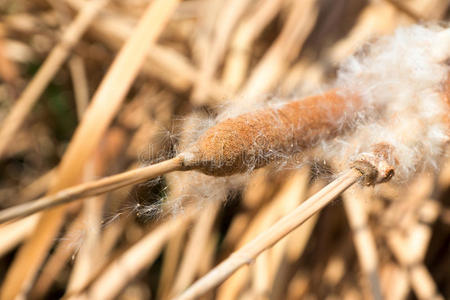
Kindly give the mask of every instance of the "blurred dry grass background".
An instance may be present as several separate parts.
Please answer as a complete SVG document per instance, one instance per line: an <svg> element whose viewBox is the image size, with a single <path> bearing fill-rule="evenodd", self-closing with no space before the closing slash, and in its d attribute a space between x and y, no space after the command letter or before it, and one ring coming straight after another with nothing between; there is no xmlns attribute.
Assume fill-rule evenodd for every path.
<svg viewBox="0 0 450 300"><path fill-rule="evenodd" d="M33 0L0 0L0 207L5 208L78 183L118 172L171 155L175 148L185 118L193 114L216 113L221 104L233 101L263 101L268 97L298 97L326 89L333 81L337 65L360 46L376 36L392 33L397 27L427 21L449 21L449 0L192 0L188 1L166 0ZM163 198L166 190L175 195L180 185L189 185L191 178L163 180L124 189L0 226L0 258L1 298L23 297L52 299L64 296L71 299L169 299L185 289L219 262L295 207L325 183L318 179L312 180L314 170L303 169L273 173L263 168L253 173L245 190L231 193L226 201L211 201L199 211L187 210L173 218L149 219L134 213L136 203L148 204ZM408 186L378 188L376 193L354 191L345 193L342 201L336 202L234 275L203 299L450 299L450 165L443 160L439 174L421 174Z"/></svg>

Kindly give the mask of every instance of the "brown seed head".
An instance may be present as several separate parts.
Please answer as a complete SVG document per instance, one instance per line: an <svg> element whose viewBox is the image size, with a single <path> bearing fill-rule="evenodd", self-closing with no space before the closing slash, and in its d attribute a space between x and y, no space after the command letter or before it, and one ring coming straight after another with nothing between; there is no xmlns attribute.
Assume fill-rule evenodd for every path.
<svg viewBox="0 0 450 300"><path fill-rule="evenodd" d="M289 155L299 152L323 139L328 139L336 136L349 127L349 122L354 118L354 114L361 106L361 100L356 96L349 94L344 95L333 90L324 94L291 102L277 108L268 108L245 114L225 120L207 130L199 139L196 144L183 154L185 158L185 165L187 169L196 169L204 173L217 176L226 176L262 167L273 161L285 158Z"/></svg>

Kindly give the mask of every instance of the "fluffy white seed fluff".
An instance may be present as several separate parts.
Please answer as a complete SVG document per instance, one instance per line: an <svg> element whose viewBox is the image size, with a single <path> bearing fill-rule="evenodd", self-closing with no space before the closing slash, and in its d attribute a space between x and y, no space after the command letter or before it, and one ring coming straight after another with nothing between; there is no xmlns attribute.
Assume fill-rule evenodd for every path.
<svg viewBox="0 0 450 300"><path fill-rule="evenodd" d="M366 106L365 117L355 128L354 133L336 141L327 142L322 145L335 150L324 149L323 153L345 162L350 161L362 153L371 151L370 146L379 143L388 143L395 148L392 164L395 168L396 180L406 180L419 168L436 166L438 157L442 154L449 139L447 125L442 122L443 116L449 112L443 99L443 85L448 76L450 69L448 63L450 56L450 30L436 26L428 27L416 25L411 27L398 29L393 36L385 37L367 45L358 53L351 57L341 66L336 84L338 87L355 92L361 96Z"/></svg>

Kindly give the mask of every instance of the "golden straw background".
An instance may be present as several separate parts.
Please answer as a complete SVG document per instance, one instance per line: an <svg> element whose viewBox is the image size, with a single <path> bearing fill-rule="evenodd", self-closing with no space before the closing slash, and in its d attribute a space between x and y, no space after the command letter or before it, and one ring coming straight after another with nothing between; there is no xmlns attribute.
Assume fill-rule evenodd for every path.
<svg viewBox="0 0 450 300"><path fill-rule="evenodd" d="M226 103L261 101L269 97L298 97L324 91L334 81L337 65L365 43L378 36L390 34L398 27L429 21L450 21L450 4L448 0L249 0L7 0L0 3L0 209L24 203L71 186L128 170L169 157L183 139L182 130L189 131L192 124L183 120L190 116L214 115ZM265 167L252 173L244 190L230 191L226 200L210 196L200 210L186 208L173 216L153 217L136 213L136 208L166 198L181 196L189 186L211 184L206 177L171 176L86 199L0 225L0 300L13 298L50 299L171 299L180 294L215 266L293 210L329 182L314 176L314 170L306 168L274 172ZM371 189L347 191L335 202L233 274L219 286L198 299L450 299L450 161L443 159L438 174L420 174L407 186L384 185L373 194Z"/></svg>

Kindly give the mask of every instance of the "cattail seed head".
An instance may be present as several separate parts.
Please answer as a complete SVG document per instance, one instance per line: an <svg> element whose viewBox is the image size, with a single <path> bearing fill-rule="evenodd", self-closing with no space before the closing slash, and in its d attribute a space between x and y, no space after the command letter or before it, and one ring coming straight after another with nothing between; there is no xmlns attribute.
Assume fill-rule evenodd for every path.
<svg viewBox="0 0 450 300"><path fill-rule="evenodd" d="M274 161L287 158L291 155L299 152L315 144L319 141L337 136L348 128L347 124L354 117L354 112L359 111L361 102L359 98L349 93L339 93L335 90L324 94L288 103L278 107L271 107L224 120L206 131L193 146L183 153L186 168L196 169L206 174L218 176L226 176L262 167Z"/></svg>

